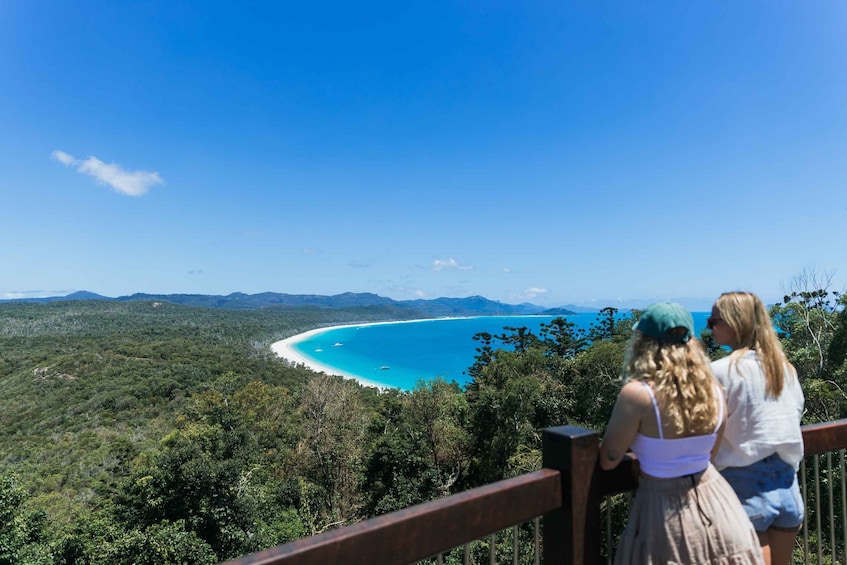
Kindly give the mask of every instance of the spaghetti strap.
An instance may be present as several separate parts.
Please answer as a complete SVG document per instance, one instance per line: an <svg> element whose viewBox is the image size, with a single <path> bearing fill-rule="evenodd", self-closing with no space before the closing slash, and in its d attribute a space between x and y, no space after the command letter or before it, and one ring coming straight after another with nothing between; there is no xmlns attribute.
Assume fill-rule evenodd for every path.
<svg viewBox="0 0 847 565"><path fill-rule="evenodd" d="M662 423L657 403L652 389L649 384L645 381L641 381L646 388L651 398L656 418L659 436L659 439L664 439L663 436Z"/></svg>

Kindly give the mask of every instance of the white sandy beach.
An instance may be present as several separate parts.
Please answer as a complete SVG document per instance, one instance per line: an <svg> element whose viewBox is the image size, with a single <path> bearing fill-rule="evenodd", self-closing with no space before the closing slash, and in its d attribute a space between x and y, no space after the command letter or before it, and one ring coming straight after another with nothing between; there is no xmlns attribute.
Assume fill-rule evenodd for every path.
<svg viewBox="0 0 847 565"><path fill-rule="evenodd" d="M305 357L291 346L316 335L343 327L362 327L376 325L401 324L426 321L431 319L421 319L338 325L315 329L290 337L272 344L271 349L276 355L294 364L302 365L315 372L322 372L329 375L334 375L356 380L363 386L375 387L384 390L391 387L367 379L360 376L327 366ZM435 318L438 319L456 319L460 317Z"/></svg>
<svg viewBox="0 0 847 565"><path fill-rule="evenodd" d="M305 357L293 348L294 345L316 335L344 327L360 327L374 324L348 324L314 329L271 344L271 349L276 355L294 364L302 365L315 372L322 372L329 375L334 375L356 380L363 386L375 387L385 391L386 385L377 383L356 375L327 366ZM403 322L378 322L380 324L401 323Z"/></svg>

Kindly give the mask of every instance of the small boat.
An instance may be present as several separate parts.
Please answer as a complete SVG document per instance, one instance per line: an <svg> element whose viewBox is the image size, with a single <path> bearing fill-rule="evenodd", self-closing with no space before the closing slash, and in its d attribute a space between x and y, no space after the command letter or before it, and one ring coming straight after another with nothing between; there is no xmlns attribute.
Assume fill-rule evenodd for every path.
<svg viewBox="0 0 847 565"><path fill-rule="evenodd" d="M334 345L333 343L333 347L339 347L343 346L343 343L337 342Z"/></svg>
<svg viewBox="0 0 847 565"><path fill-rule="evenodd" d="M319 348L315 348L317 349L313 350L317 353L318 352L323 352L323 350Z"/></svg>
<svg viewBox="0 0 847 565"><path fill-rule="evenodd" d="M386 365L383 365L378 368L381 370L389 370L390 368L390 367Z"/></svg>

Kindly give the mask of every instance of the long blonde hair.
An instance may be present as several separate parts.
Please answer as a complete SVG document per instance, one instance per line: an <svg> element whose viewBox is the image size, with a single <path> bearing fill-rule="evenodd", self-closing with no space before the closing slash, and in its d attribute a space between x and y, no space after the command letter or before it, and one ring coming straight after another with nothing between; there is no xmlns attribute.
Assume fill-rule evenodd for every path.
<svg viewBox="0 0 847 565"><path fill-rule="evenodd" d="M625 380L642 380L650 383L662 411L662 423L668 423L677 435L701 435L711 433L717 428L719 400L716 396L715 380L711 372L708 358L700 342L693 338L684 343L666 343L644 335L636 330L630 342L624 361L623 376Z"/></svg>
<svg viewBox="0 0 847 565"><path fill-rule="evenodd" d="M749 292L738 291L722 293L713 306L717 312L735 333L735 348L731 356L731 362L735 362L749 350L755 350L764 374L766 386L766 396L779 397L783 389L786 373L791 377L796 377L796 370L786 357L773 326L773 323L762 301L755 295Z"/></svg>

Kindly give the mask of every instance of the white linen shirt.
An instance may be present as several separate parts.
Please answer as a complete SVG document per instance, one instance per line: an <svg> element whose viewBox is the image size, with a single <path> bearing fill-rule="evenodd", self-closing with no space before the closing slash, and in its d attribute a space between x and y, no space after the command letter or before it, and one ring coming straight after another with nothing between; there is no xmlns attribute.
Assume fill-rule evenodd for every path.
<svg viewBox="0 0 847 565"><path fill-rule="evenodd" d="M782 392L778 398L766 397L764 374L755 351L749 350L741 357L733 359L729 356L711 363L713 374L725 388L727 405L727 418L722 440L713 462L718 469L747 466L775 453L785 462L792 465L796 472L803 457L803 442L800 423L804 407L804 396L798 380L787 368Z"/></svg>

